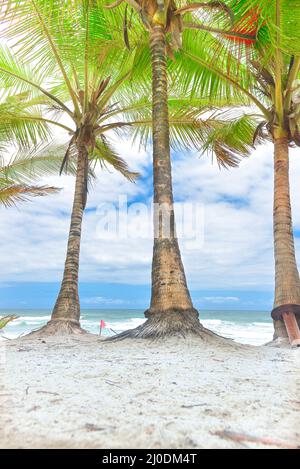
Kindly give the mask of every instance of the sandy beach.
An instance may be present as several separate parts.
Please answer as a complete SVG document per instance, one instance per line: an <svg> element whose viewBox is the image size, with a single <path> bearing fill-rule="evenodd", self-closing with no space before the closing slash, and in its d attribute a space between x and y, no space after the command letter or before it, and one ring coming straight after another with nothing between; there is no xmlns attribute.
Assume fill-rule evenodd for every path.
<svg viewBox="0 0 300 469"><path fill-rule="evenodd" d="M207 338L168 339L164 341L130 340L114 343L105 342L95 335L88 334L79 337L49 338L43 340L21 339L13 341L1 341L1 387L0 442L2 448L235 448L277 447L277 445L260 444L250 441L238 442L217 433L225 431L241 433L255 437L279 440L279 444L300 445L300 380L299 349L245 346L234 343L228 340Z"/></svg>

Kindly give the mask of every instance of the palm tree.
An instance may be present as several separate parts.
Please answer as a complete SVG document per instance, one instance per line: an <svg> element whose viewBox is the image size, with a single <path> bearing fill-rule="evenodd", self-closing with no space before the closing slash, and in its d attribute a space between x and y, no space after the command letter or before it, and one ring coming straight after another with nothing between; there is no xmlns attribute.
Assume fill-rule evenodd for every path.
<svg viewBox="0 0 300 469"><path fill-rule="evenodd" d="M152 266L152 287L150 307L145 313L147 320L143 325L133 330L123 333L119 337L159 337L167 335L190 333L203 334L203 329L198 318L198 312L193 306L192 300L188 289L176 233L173 199L172 178L170 151L170 128L168 102L167 69L167 55L174 59L174 51L181 47L181 37L183 30L188 29L192 30L197 29L224 33L224 28L220 29L212 20L207 27L206 22L192 21L188 22L184 21L184 16L200 9L214 11L223 13L222 24L227 23L226 31L236 37L248 38L247 34L231 31L231 25L233 20L230 9L222 2L195 3L180 5L168 0L152 0L145 2L141 0L119 0L105 7L110 8L119 7L122 3L126 4L124 11L124 37L126 45L130 48L130 42L128 34L132 20L128 21L128 8L137 14L143 26L149 32L149 42L151 53L152 75L152 108L153 130L153 160L155 217L153 257ZM164 216L160 215L163 207Z"/></svg>
<svg viewBox="0 0 300 469"><path fill-rule="evenodd" d="M101 2L82 1L61 3L57 0L29 0L31 1L6 2L4 35L9 41L19 38L13 55L4 47L0 56L0 72L3 82L10 93L25 92L44 109L43 116L31 115L32 121L60 127L71 136L64 151L63 168L77 160L75 192L68 246L63 280L51 320L43 332L68 331L80 332L79 322L78 275L81 226L87 191L87 176L95 162L108 162L130 179L134 179L137 175L129 171L126 165L113 148L104 134L110 131L120 132L126 129L145 143L149 136L148 126L152 124L151 111L147 97L147 68L150 61L145 61L143 45L139 42L134 54L123 53L120 43L119 19L116 15L104 14ZM166 56L164 48L166 36L158 20L154 19L152 35L152 47L155 105L155 130L154 134L155 160L155 201L159 203L167 201L169 216L174 220L170 164L169 136L177 148L181 143L199 147L202 133L206 134L208 128L220 126L220 121L211 119L195 124L200 114L208 108L208 99L192 100L187 107L187 99L170 95L168 116L166 99L165 64ZM197 312L193 308L187 287L176 236L175 223L171 223L171 237L163 239L161 235L155 240L153 270L153 294L149 314L164 335L171 322L170 334L187 325L186 329L200 330ZM236 164L230 154L218 155L221 164ZM132 68L141 72L128 87ZM209 8L221 7L220 2L213 2ZM129 25L124 21L124 34L126 43L126 30ZM177 25L182 10L173 20ZM161 98L163 103L162 108L156 100ZM22 65L17 62L16 57L22 60ZM158 58L159 66L153 66ZM62 148L57 148L56 152L62 152Z"/></svg>
<svg viewBox="0 0 300 469"><path fill-rule="evenodd" d="M81 332L78 287L79 259L82 220L87 198L88 176L94 173L95 163L109 164L130 180L135 180L138 174L130 171L109 140L109 135L114 131L119 137L126 130L145 144L149 138L148 130L152 123L151 108L147 97L148 91L144 86L147 80L147 68L143 67L142 79L132 77L132 69L142 65L137 58L139 49L133 54L127 54L114 38L114 32L100 7L85 1L71 3L71 12L67 2L63 6L60 1L31 0L22 2L10 3L5 15L4 35L9 41L18 38L17 48L12 51L7 47L0 48L0 80L11 97L16 93L23 93L27 102L17 114L19 122L29 122L58 128L70 137L65 144L34 150L36 159L55 153L62 159L61 172L73 164L76 175L75 190L65 266L61 287L50 321L41 333L70 332ZM173 140L198 140L198 131L194 123L200 111L207 109L207 100L196 100L191 108L182 109L187 103L171 95L170 104L170 120ZM178 249L177 240L174 240L174 250ZM179 249L175 254L180 262ZM127 85L131 77L131 85Z"/></svg>
<svg viewBox="0 0 300 469"><path fill-rule="evenodd" d="M181 69L185 66L188 71L179 72L186 80L183 87L187 90L188 83L197 83L190 87L191 94L201 94L204 90L213 94L218 93L224 96L229 92L244 100L244 104L251 107L248 113L249 118L253 117L258 120L258 125L253 137L254 142L258 137L262 140L271 140L274 145L274 235L275 270L275 289L274 308L272 312L275 330L274 339L288 336L282 318L282 313L287 312L296 314L300 325L300 282L295 253L290 196L289 175L289 147L300 144L300 118L297 80L300 76L300 40L299 25L300 15L298 3L284 0L271 0L262 3L256 0L241 0L237 2L226 2L235 14L236 21L233 30L249 34L248 38L237 38L230 35L222 40L212 36L198 35L197 42L194 35L185 41L186 48L182 56ZM253 104L258 110L253 111Z"/></svg>
<svg viewBox="0 0 300 469"><path fill-rule="evenodd" d="M92 7L89 2L81 2L65 14L61 5L52 1L51 5L43 0L31 0L29 9L28 2L18 2L5 12L6 26L5 33L8 39L18 37L22 47L11 54L9 48L3 48L0 57L0 70L3 82L11 94L18 92L26 93L27 99L44 110L43 114L32 111L18 115L26 121L56 126L69 133L70 138L66 147L56 147L56 152L64 157L62 168L77 160L75 193L64 274L60 292L47 331L81 331L79 324L80 308L78 294L78 276L81 226L87 191L87 175L95 161L108 162L130 179L135 178L136 174L129 172L126 165L112 147L104 134L109 131L119 132L125 128L141 134L142 141L149 134L145 131L151 123L149 101L144 97L145 91L141 89L142 98L138 99L135 93L126 88L126 95L121 87L129 77L131 64L137 65L135 58L127 60L113 41L101 9ZM153 290L151 311L163 313L154 316L164 321L166 311L176 331L184 323L190 328L189 321L185 321L185 316L191 316L191 324L198 326L197 314L193 308L187 287L175 231L175 224L172 222L170 239L163 239L163 235L155 239L153 270ZM183 100L172 97L169 101L170 113L166 128L158 129L159 139L154 138L155 156L155 174L156 202L167 201L170 217L173 218L172 188L170 181L170 153L168 140L170 123L174 139L199 142L200 132L195 123L195 119L207 106L207 100L197 100L190 103L190 108L185 112L180 109L187 104ZM57 84L52 84L49 78L49 69L59 77ZM204 124L205 129L218 124L218 120L207 119ZM112 78L102 75L108 67L115 82L109 87ZM168 151L159 155L160 139L164 140L163 152ZM220 156L218 160L230 162L230 158L227 154L225 158ZM162 178L164 186L161 191L157 183ZM121 64L124 70L122 75L117 71ZM126 119L121 122L118 116L123 114ZM160 122L161 116L159 111L156 122ZM36 62L35 67L29 66L29 62ZM66 118L74 124L65 124ZM22 60L22 65L18 63L17 56ZM159 97L166 97L165 90ZM159 78L160 68L155 73ZM45 155L44 150L37 155Z"/></svg>
<svg viewBox="0 0 300 469"><path fill-rule="evenodd" d="M66 332L82 332L79 321L80 315L80 307L78 293L78 279L80 244L83 213L86 205L89 176L93 171L97 163L103 166L109 164L131 181L135 180L138 175L128 169L127 165L115 150L106 134L110 132L121 132L125 122L120 122L118 116L131 108L133 103L127 103L122 107L118 102L117 92L130 74L130 64L124 62L121 74L113 64L117 57L118 51L108 44L107 32L96 34L93 28L102 29L101 17L87 4L80 6L60 24L59 9L53 9L45 2L32 0L31 2L18 2L5 12L5 38L18 38L22 48L14 50L13 54L7 46L0 49L0 82L10 96L19 92L26 93L27 99L40 108L43 113L18 113L19 122L27 119L34 123L40 122L63 130L69 137L65 145L55 142L54 147L35 148L35 157L42 158L54 151L62 158L61 171L75 164L76 180L65 266L61 288L49 323L41 333ZM14 21L17 10L18 22ZM30 47L27 41L32 38ZM50 71L55 80L51 80Z"/></svg>

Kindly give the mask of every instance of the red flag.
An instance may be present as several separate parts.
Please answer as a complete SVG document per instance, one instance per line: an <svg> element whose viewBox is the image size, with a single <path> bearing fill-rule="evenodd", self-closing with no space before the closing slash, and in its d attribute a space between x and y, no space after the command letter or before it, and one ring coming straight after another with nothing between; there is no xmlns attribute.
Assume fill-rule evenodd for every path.
<svg viewBox="0 0 300 469"><path fill-rule="evenodd" d="M99 333L101 337L102 328L103 330L106 326L105 321L101 319L100 322L100 329Z"/></svg>
<svg viewBox="0 0 300 469"><path fill-rule="evenodd" d="M101 320L100 323L100 329L104 329L106 326L106 325L104 320Z"/></svg>

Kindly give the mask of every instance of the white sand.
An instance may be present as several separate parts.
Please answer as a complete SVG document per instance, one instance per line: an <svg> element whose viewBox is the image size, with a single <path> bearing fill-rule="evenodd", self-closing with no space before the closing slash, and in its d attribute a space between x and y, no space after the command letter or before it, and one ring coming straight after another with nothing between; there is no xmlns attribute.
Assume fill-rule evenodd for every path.
<svg viewBox="0 0 300 469"><path fill-rule="evenodd" d="M0 447L5 448L26 448L30 447L53 448L216 448L268 447L248 442L240 443L213 435L217 431L228 430L245 433L259 437L268 437L300 445L300 350L280 349L265 347L240 346L231 342L195 339L169 339L165 341L129 340L117 343L104 343L96 336L89 335L75 338L46 339L46 344L36 340L0 341L0 370L1 374L0 391Z"/></svg>

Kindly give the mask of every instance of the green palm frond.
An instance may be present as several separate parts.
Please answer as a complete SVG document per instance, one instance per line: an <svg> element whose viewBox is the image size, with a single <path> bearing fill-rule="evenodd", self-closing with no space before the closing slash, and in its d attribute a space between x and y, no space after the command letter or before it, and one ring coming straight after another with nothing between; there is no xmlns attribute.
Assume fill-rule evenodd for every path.
<svg viewBox="0 0 300 469"><path fill-rule="evenodd" d="M14 315L9 315L0 318L0 330L4 328L8 323L19 318L18 316Z"/></svg>
<svg viewBox="0 0 300 469"><path fill-rule="evenodd" d="M66 144L58 144L48 142L47 144L39 144L26 151L20 150L15 153L6 163L2 160L0 163L0 187L3 181L7 181L24 184L30 184L43 177L49 176L54 174L58 174L61 166L66 148ZM72 159L68 167L68 173L73 174L75 173L76 160Z"/></svg>
<svg viewBox="0 0 300 469"><path fill-rule="evenodd" d="M22 106L16 106L7 112L6 127L2 127L6 143L11 143L19 131L17 143L33 145L31 149L21 154L0 170L8 181L23 177L21 183L28 184L31 180L45 175L48 167L49 173L62 168L72 173L76 166L76 140L89 116L94 113L91 123L99 126L99 138L95 149L91 153L91 159L98 159L103 165L107 163L111 165L128 179L133 180L137 177L107 142L103 135L111 130L121 133L124 125L112 121L113 115L108 111L116 104L121 106L134 104L135 95L131 102L123 98L126 94L125 82L130 80L135 56L124 49L118 40L120 32L114 27L109 26L108 21L114 22L111 13L102 14L103 9L100 2L79 1L69 2L34 0L19 0L5 3L8 7L3 18L3 34L8 40L17 42L11 48L6 47L0 48L0 82L10 98L15 93L23 93L25 97ZM35 140L29 134L44 128L49 129L55 125L62 128L71 135L69 142L61 146L52 142L47 146L37 145L38 140L49 140L49 135L40 135ZM74 130L63 123L65 114L73 120ZM28 134L20 133L24 126ZM16 122L13 134L12 119ZM53 158L53 150L57 150L57 156Z"/></svg>
<svg viewBox="0 0 300 469"><path fill-rule="evenodd" d="M62 2L58 0L11 0L4 19L3 34L11 40L15 39L17 43L13 48L13 53L7 49L0 51L0 81L9 91L28 92L28 101L34 104L23 112L23 121L27 113L33 116L34 125L51 126L46 120L49 115L54 124L62 126L64 113L71 117L77 130L65 128L70 134L72 140L87 116L96 110L96 145L93 150L94 141L89 142L92 161L111 164L126 177L134 179L134 175L104 137L112 130L121 136L132 135L135 140L144 145L151 141L151 127L152 123L150 97L151 65L148 35L137 16L133 15L127 25L130 52L124 47L122 22L125 10L125 4L113 11L104 9L105 0L75 0ZM212 115L212 111L218 107L223 109L229 106L248 106L255 95L253 75L247 64L229 48L226 54L220 53L226 46L226 39L204 31L183 31L183 50L175 53L175 61L168 61L170 99L169 100L171 144L174 150L191 149L199 151L213 147L211 138L218 140L214 148L220 164L235 164L234 157L238 159L243 151L248 152L249 128L245 119L230 125L227 120ZM187 20L210 20L215 27L229 27L228 16L209 11L200 15L192 12L187 13ZM109 78L109 83L102 91L98 100L94 99L101 85ZM60 148L58 160L66 155L67 146ZM185 7L186 2L179 0L176 4L177 8ZM245 145L241 144L241 129L245 132ZM230 138L230 131L240 132L236 138ZM234 149L232 155L228 149L231 143ZM261 112L267 110L263 101ZM207 111L210 117L204 116Z"/></svg>
<svg viewBox="0 0 300 469"><path fill-rule="evenodd" d="M213 116L213 119L208 119L203 123L202 134L201 138L203 142L202 149L202 154L207 152L216 157L219 166L225 168L237 166L242 158L249 156L254 148L254 143L258 144L263 142L269 137L265 134L256 132L260 121L250 115L244 114L240 116L236 115L236 111L226 111Z"/></svg>
<svg viewBox="0 0 300 469"><path fill-rule="evenodd" d="M255 118L243 113L244 107L239 108L237 105L235 112L230 111L226 100L224 101L223 110L217 109L213 110L204 100L201 101L196 99L192 101L195 107L185 107L179 98L170 99L170 111L169 115L170 129L170 144L174 151L183 151L190 150L199 152L202 154L208 152L215 156L219 165L225 167L236 166L242 157L247 156L253 150L254 138L259 121ZM151 118L144 115L143 119L131 122L128 132L132 136L134 140L145 146L151 142L152 136L151 130L152 124ZM256 143L260 143L266 135L262 138L259 134Z"/></svg>
<svg viewBox="0 0 300 469"><path fill-rule="evenodd" d="M67 105L62 102L56 94L53 94L51 89L46 89L43 85L47 86L45 82L47 77L47 75L36 70L29 61L20 61L17 56L6 46L0 46L0 83L2 86L2 92L3 90L10 96L8 97L25 93L30 97L35 98L41 94L46 98L69 114L71 113Z"/></svg>
<svg viewBox="0 0 300 469"><path fill-rule="evenodd" d="M41 73L36 72L24 62L21 63L6 45L0 45L0 65L1 81L12 97L14 94L34 92L34 88L30 85L34 82L36 90L42 83L44 78Z"/></svg>
<svg viewBox="0 0 300 469"><path fill-rule="evenodd" d="M48 155L44 157L34 155L33 150L25 152L20 150L6 163L3 157L0 160L0 205L6 207L10 207L19 203L27 200L31 197L44 196L49 194L53 194L61 190L51 186L34 184L37 178L50 174L56 173L58 167L61 162L61 158L55 157Z"/></svg>
<svg viewBox="0 0 300 469"><path fill-rule="evenodd" d="M45 141L49 139L51 135L51 130L46 119L44 119L38 106L28 106L27 103L16 102L16 95L13 99L7 98L5 102L0 102L0 139L7 144L14 145L18 145L22 148L29 148L32 144L34 145L41 141Z"/></svg>
<svg viewBox="0 0 300 469"><path fill-rule="evenodd" d="M127 179L132 182L133 182L139 177L139 173L131 171L128 166L124 159L118 155L112 144L106 139L102 138L103 139L97 139L95 149L92 156L91 161L93 163L99 163L102 168L106 168L107 164L112 166L115 170L119 172Z"/></svg>
<svg viewBox="0 0 300 469"><path fill-rule="evenodd" d="M57 77L62 76L58 86L64 88L66 102L68 93L76 109L79 102L78 97L78 90L91 92L91 87L97 88L97 83L103 79L103 70L109 70L110 76L117 77L121 69L123 74L130 65L128 61L130 55L125 51L122 43L113 37L113 29L110 22L112 16L103 10L101 3L80 1L64 2L57 0L49 2L42 0L21 0L12 4L4 18L5 27L4 32L5 36L14 39L18 38L22 48L14 47L14 52L21 60L35 64L35 70L37 69L46 76Z"/></svg>
<svg viewBox="0 0 300 469"><path fill-rule="evenodd" d="M249 21L249 17L253 12L258 13L257 30L258 42L257 47L264 46L275 49L279 47L283 53L300 55L300 32L299 28L300 20L300 0L270 0L266 1L256 0L239 0L238 2L232 0L227 3L232 9L235 16L236 22L245 27Z"/></svg>
<svg viewBox="0 0 300 469"><path fill-rule="evenodd" d="M15 205L21 202L27 201L30 197L37 197L44 196L57 193L60 189L55 187L45 186L32 186L21 184L17 184L7 185L6 187L2 187L2 184L0 184L0 204L7 208Z"/></svg>
<svg viewBox="0 0 300 469"><path fill-rule="evenodd" d="M176 56L176 60L171 66L172 71L178 79L182 93L186 93L192 96L208 96L214 105L215 100L227 98L229 104L231 99L233 105L238 101L248 106L251 101L251 97L245 93L245 89L250 94L253 90L253 77L246 64L232 54L230 48L226 48L223 41L199 30L197 34L187 31L184 36L182 51Z"/></svg>

